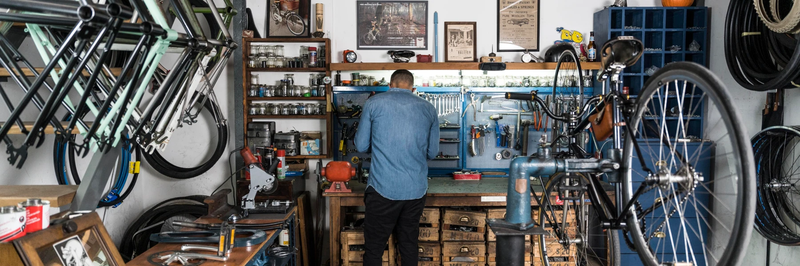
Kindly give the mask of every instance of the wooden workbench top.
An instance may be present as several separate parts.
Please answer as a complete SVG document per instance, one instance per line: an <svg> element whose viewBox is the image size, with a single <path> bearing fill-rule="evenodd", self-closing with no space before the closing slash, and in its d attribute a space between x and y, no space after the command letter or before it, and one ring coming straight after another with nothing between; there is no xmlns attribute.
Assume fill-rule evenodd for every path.
<svg viewBox="0 0 800 266"><path fill-rule="evenodd" d="M507 194L508 178L483 178L482 180L474 181L454 180L448 177L438 177L434 178L429 178L427 196L504 196ZM323 196L334 197L357 196L362 196L367 185L354 181L349 181L350 189L354 192L348 193L323 193ZM535 184L538 184L538 181L531 181ZM540 193L540 189L535 191Z"/></svg>
<svg viewBox="0 0 800 266"><path fill-rule="evenodd" d="M248 247L237 247L233 248L227 261L225 262L211 261L207 261L202 264L204 266L246 266L254 257L275 236L278 230L270 230L265 233L267 233L267 241L260 244ZM151 255L158 252L180 250L182 244L175 244L159 243L145 252L139 255L125 265L130 266L153 266L148 262L147 258ZM265 223L270 223L282 221L288 218L297 210L294 206L289 213L285 214L252 215L247 219L240 220L240 223L250 224ZM197 223L220 223L220 219L207 217L196 220ZM206 244L212 247L213 244ZM202 252L206 254L211 252ZM258 219L250 218L257 217Z"/></svg>
<svg viewBox="0 0 800 266"><path fill-rule="evenodd" d="M64 206L71 203L78 188L78 185L2 185L0 188L0 206L8 206L17 204L30 198L38 198L50 201L51 207L57 207Z"/></svg>

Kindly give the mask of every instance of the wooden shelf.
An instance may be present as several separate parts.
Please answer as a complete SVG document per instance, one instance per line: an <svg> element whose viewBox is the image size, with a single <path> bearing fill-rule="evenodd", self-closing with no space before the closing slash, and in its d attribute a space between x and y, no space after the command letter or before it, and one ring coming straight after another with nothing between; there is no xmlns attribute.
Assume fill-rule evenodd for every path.
<svg viewBox="0 0 800 266"><path fill-rule="evenodd" d="M399 69L418 70L479 70L479 63L475 62L459 63L453 63L448 63L336 63L330 64L331 71L353 71L376 70L395 70ZM507 70L555 70L557 63L520 63L510 62L506 64ZM582 62L581 67L585 70L597 70L601 67L599 62Z"/></svg>
<svg viewBox="0 0 800 266"><path fill-rule="evenodd" d="M0 77L9 77L11 76L10 72L5 69L0 69ZM121 68L111 68L112 74L116 75L114 76L119 76L121 72ZM33 74L30 70L26 68L22 68L24 76L31 76L32 78ZM44 68L43 67L35 68L35 70L39 73L41 73ZM87 76L89 75L88 72L84 71L83 70L83 74ZM56 67L56 71L61 71L61 69Z"/></svg>
<svg viewBox="0 0 800 266"><path fill-rule="evenodd" d="M10 129L8 133L9 134L23 134L19 127L14 124ZM44 131L46 135L47 134L54 134L55 130L52 126L48 124ZM34 122L23 122L23 123L28 131L31 131L33 127ZM73 129L71 133L74 134L78 134L81 132L77 129L77 125L76 128ZM68 125L68 122L65 122L61 125L65 127ZM86 122L87 126L91 126L91 123ZM0 122L0 126L1 126L5 123L1 122Z"/></svg>
<svg viewBox="0 0 800 266"><path fill-rule="evenodd" d="M246 99L249 101L302 101L322 101L326 100L326 97L247 97Z"/></svg>
<svg viewBox="0 0 800 266"><path fill-rule="evenodd" d="M297 156L286 156L286 159L324 159L329 158L328 155L301 155Z"/></svg>
<svg viewBox="0 0 800 266"><path fill-rule="evenodd" d="M255 72L325 72L328 70L325 68L246 68L246 71Z"/></svg>
<svg viewBox="0 0 800 266"><path fill-rule="evenodd" d="M253 119L327 119L329 115L249 115L248 118Z"/></svg>
<svg viewBox="0 0 800 266"><path fill-rule="evenodd" d="M300 43L324 43L329 39L325 38L243 38L243 42L267 42L272 43L276 42L293 43L291 42Z"/></svg>

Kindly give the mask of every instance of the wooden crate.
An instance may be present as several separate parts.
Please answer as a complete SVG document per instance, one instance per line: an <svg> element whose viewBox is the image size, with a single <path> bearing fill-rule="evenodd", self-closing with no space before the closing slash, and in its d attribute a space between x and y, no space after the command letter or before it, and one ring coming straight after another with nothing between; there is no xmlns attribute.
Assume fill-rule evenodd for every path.
<svg viewBox="0 0 800 266"><path fill-rule="evenodd" d="M574 262L574 257L548 257L550 266L576 266L576 262ZM540 261L536 260L533 264L533 266L542 266L544 265Z"/></svg>
<svg viewBox="0 0 800 266"><path fill-rule="evenodd" d="M343 231L340 233L341 245L341 258L344 266L353 265L362 265L363 259L364 251L354 250L350 250L351 246L362 246L365 244L363 231ZM393 235L392 237L391 235L388 242L388 249L384 251L383 257L382 259L387 266L395 266L396 258L395 260L396 249Z"/></svg>
<svg viewBox="0 0 800 266"><path fill-rule="evenodd" d="M443 262L442 266L485 266L485 262Z"/></svg>
<svg viewBox="0 0 800 266"><path fill-rule="evenodd" d="M443 222L441 240L444 241L485 241L486 220L486 212L463 211L443 209ZM458 230L456 229L461 226L474 228L474 232L470 232Z"/></svg>
<svg viewBox="0 0 800 266"><path fill-rule="evenodd" d="M497 262L487 262L488 266L497 266ZM524 264L524 266L532 266L532 262L528 261L525 261Z"/></svg>
<svg viewBox="0 0 800 266"><path fill-rule="evenodd" d="M486 242L444 242L442 245L442 258L446 265L454 265L452 264L446 264L446 262L457 262L456 257L463 259L467 259L471 262L477 262L481 265L485 264L486 258ZM472 265L470 264L461 264L464 265Z"/></svg>
<svg viewBox="0 0 800 266"><path fill-rule="evenodd" d="M425 208L420 218L419 241L439 241L440 233L440 212L438 208Z"/></svg>
<svg viewBox="0 0 800 266"><path fill-rule="evenodd" d="M489 263L496 262L496 257L497 253L496 252L497 242L487 242L487 254L488 259L487 260ZM532 245L530 241L528 241L525 245L525 262L529 264L532 260L532 251L533 253Z"/></svg>
<svg viewBox="0 0 800 266"><path fill-rule="evenodd" d="M418 266L441 266L442 264L442 262L440 261L419 261L418 264Z"/></svg>
<svg viewBox="0 0 800 266"><path fill-rule="evenodd" d="M495 208L487 210L487 219L505 219L506 209L507 208ZM496 241L496 236L492 230L488 228L487 229L487 241ZM530 241L531 237L532 236L529 235L525 236L525 241Z"/></svg>
<svg viewBox="0 0 800 266"><path fill-rule="evenodd" d="M419 253L420 263L425 262L434 262L438 265L441 260L442 253L441 252L441 247L439 242L421 242L418 244L419 248ZM422 262L423 258L429 258L430 260L423 261Z"/></svg>
<svg viewBox="0 0 800 266"><path fill-rule="evenodd" d="M575 223L575 213L574 209L570 209L567 214L567 224L571 224ZM556 217L554 218L550 216L551 221L555 221L555 222L559 223L562 221L563 217L563 211L557 210L554 212L556 213ZM538 222L539 217L538 216L538 210L534 211L532 211L532 217L535 222ZM552 213L548 211L547 213L548 215L552 215ZM544 223L547 223L548 221L546 217Z"/></svg>
<svg viewBox="0 0 800 266"><path fill-rule="evenodd" d="M565 249L562 245L558 243L556 238L552 236L554 232L549 227L545 230L548 231L549 235L546 235L547 249L548 257L566 257L574 255L576 252L576 246L571 244L569 250ZM538 237L534 237L532 242L533 252L533 257L537 258L541 256L539 246ZM576 236L576 227L568 227L567 230L567 234L571 236Z"/></svg>

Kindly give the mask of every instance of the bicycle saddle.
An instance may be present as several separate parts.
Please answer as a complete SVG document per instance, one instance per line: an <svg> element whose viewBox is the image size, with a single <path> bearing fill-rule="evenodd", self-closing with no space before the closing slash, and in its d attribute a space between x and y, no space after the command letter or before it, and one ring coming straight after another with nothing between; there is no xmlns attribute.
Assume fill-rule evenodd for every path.
<svg viewBox="0 0 800 266"><path fill-rule="evenodd" d="M600 52L602 62L601 69L603 70L600 75L604 80L608 75L608 74L616 69L621 69L635 64L641 57L644 50L644 46L642 42L630 36L619 36L605 43Z"/></svg>

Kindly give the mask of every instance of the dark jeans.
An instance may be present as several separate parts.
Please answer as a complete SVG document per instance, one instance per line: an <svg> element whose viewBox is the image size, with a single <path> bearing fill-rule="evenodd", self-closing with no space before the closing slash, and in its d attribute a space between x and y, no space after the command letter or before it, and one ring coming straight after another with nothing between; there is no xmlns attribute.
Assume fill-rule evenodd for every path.
<svg viewBox="0 0 800 266"><path fill-rule="evenodd" d="M418 264L418 248L419 220L425 205L425 197L420 199L395 201L384 198L374 188L370 187L365 191L364 197L366 208L364 224L365 243L364 266L382 266L382 257L390 236L394 232L397 239L397 247L400 253L403 266L414 266Z"/></svg>

